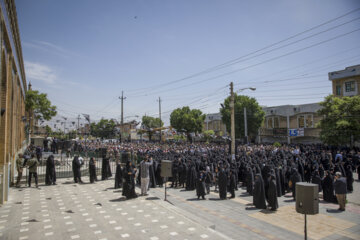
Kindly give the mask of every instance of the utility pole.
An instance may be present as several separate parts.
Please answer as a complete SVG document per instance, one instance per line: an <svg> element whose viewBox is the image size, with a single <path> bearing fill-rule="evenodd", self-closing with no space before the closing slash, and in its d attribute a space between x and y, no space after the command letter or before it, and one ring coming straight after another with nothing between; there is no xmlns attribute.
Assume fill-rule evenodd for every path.
<svg viewBox="0 0 360 240"><path fill-rule="evenodd" d="M80 131L79 126L79 120L81 119L79 114L77 120L78 120L77 133L78 135L79 133L79 129Z"/></svg>
<svg viewBox="0 0 360 240"><path fill-rule="evenodd" d="M123 96L123 90L122 93L121 97L118 98L121 99L121 118L120 133L120 140L122 143L122 139L123 125L123 101L127 98Z"/></svg>
<svg viewBox="0 0 360 240"><path fill-rule="evenodd" d="M244 107L244 127L245 135L244 133L246 142L248 145L248 136L247 121L247 114L246 107Z"/></svg>
<svg viewBox="0 0 360 240"><path fill-rule="evenodd" d="M159 115L160 123L159 121L160 127L159 125L160 129L160 143L162 140L162 133L161 126L162 128L161 123L161 100L160 96L158 100L159 104Z"/></svg>
<svg viewBox="0 0 360 240"><path fill-rule="evenodd" d="M235 117L234 100L234 95L233 86L233 82L231 82L230 85L230 100L231 118L231 155L233 162L235 159Z"/></svg>

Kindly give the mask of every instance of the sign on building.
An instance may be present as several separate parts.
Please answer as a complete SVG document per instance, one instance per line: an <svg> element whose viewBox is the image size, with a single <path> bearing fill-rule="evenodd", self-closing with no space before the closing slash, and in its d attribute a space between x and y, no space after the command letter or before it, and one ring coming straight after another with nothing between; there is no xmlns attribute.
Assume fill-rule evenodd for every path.
<svg viewBox="0 0 360 240"><path fill-rule="evenodd" d="M289 136L291 137L295 137L304 136L304 128L299 128L297 129L289 129Z"/></svg>

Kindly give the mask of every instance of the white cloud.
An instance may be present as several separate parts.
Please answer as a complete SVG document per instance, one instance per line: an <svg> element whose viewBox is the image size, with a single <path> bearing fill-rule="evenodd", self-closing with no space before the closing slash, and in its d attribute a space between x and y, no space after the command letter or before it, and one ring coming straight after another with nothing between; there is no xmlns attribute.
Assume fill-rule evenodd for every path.
<svg viewBox="0 0 360 240"><path fill-rule="evenodd" d="M66 58L73 56L75 56L77 55L72 52L63 48L63 47L44 41L32 41L28 42L24 41L23 40L22 45L25 47L38 49L46 52L60 56Z"/></svg>
<svg viewBox="0 0 360 240"><path fill-rule="evenodd" d="M26 75L27 79L29 79L41 81L48 84L52 84L55 83L56 79L56 75L53 69L50 67L46 65L38 63L33 62L25 61L25 67Z"/></svg>

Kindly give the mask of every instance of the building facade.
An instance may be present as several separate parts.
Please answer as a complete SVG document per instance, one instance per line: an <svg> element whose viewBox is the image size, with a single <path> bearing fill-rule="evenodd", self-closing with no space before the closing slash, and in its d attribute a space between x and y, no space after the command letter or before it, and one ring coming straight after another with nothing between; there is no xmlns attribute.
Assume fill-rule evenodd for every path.
<svg viewBox="0 0 360 240"><path fill-rule="evenodd" d="M209 130L213 130L216 136L222 136L227 135L226 126L222 121L221 114L222 113L214 113L212 114L207 114L205 118L205 121L203 125L203 131Z"/></svg>
<svg viewBox="0 0 360 240"><path fill-rule="evenodd" d="M259 131L258 141L262 143L271 143L275 142L286 143L320 143L320 129L316 127L317 123L323 118L316 113L322 107L317 103L311 103L313 104L292 105L288 105L269 107L263 107L265 114L265 121Z"/></svg>
<svg viewBox="0 0 360 240"><path fill-rule="evenodd" d="M27 136L25 132L25 96L27 89L24 66L17 17L16 9L14 0L0 0L0 21L1 57L0 69L1 73L0 84L0 107L1 111L0 124L0 204L4 203L8 198L8 191L10 184L14 181L14 177L16 172L15 167L15 161L18 153L26 146L27 140Z"/></svg>
<svg viewBox="0 0 360 240"><path fill-rule="evenodd" d="M330 82L331 80L332 82L332 87L333 95L338 97L359 95L360 91L360 65L357 65L353 66L347 67L343 70L331 72L328 74Z"/></svg>

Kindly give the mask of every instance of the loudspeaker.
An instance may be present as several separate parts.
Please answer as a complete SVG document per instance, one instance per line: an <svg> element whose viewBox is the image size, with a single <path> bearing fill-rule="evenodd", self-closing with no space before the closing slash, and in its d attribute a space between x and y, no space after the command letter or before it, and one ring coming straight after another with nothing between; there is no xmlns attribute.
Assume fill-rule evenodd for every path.
<svg viewBox="0 0 360 240"><path fill-rule="evenodd" d="M161 177L172 177L172 161L168 160L162 160L161 163Z"/></svg>
<svg viewBox="0 0 360 240"><path fill-rule="evenodd" d="M125 163L129 160L131 160L130 152L123 152L121 155L121 163Z"/></svg>
<svg viewBox="0 0 360 240"><path fill-rule="evenodd" d="M318 189L320 187L316 184L307 183L303 182L300 182L296 183L296 210L298 213L314 215L319 213L319 198Z"/></svg>

